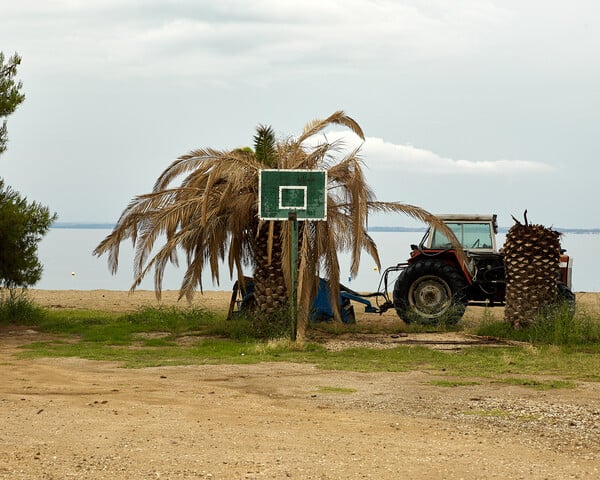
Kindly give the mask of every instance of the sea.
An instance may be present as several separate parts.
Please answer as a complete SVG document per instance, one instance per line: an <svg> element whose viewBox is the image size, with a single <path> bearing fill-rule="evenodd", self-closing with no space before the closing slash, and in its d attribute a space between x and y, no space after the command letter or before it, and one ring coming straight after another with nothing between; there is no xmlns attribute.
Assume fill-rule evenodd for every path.
<svg viewBox="0 0 600 480"><path fill-rule="evenodd" d="M92 255L93 249L112 231L109 227L73 225L51 228L39 244L38 255L44 267L42 278L33 288L51 290L129 290L133 281L133 265L134 251L130 242L125 242L121 245L118 271L113 276L108 267L107 256L97 257ZM378 270L375 261L363 251L358 276L350 278L350 254L339 252L341 283L356 291L365 292L375 292L379 290L384 268L407 261L411 244L418 244L423 235L423 231L369 231L379 250L382 270ZM574 259L572 279L574 292L600 292L600 231L564 232L560 243ZM203 277L203 290L231 290L235 279L231 279L227 265L221 264L218 284L213 282L208 268ZM184 274L185 258L180 256L181 267L177 268L171 265L166 268L162 286L163 290L178 290ZM137 289L142 290L154 290L154 279L152 270ZM501 233L497 235L498 248L504 242L505 234ZM391 286L396 277L390 276Z"/></svg>

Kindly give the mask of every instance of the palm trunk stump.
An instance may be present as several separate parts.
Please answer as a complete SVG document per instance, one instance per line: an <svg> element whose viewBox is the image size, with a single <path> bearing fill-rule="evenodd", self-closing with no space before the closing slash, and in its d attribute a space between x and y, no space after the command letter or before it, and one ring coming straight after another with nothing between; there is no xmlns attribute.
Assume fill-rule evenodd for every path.
<svg viewBox="0 0 600 480"><path fill-rule="evenodd" d="M508 232L504 247L504 260L506 275L506 304L504 318L515 328L522 328L532 324L543 310L556 302L558 293L557 288L557 275L560 259L560 233L544 226L528 224L525 214L525 225L515 220L515 224Z"/></svg>

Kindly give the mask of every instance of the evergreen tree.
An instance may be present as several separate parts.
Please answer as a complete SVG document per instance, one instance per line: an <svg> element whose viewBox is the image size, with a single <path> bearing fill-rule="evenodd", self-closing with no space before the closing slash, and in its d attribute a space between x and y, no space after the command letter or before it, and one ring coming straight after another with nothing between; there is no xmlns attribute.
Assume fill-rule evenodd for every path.
<svg viewBox="0 0 600 480"><path fill-rule="evenodd" d="M24 101L25 95L20 92L22 86L22 82L14 80L17 72L17 67L20 63L21 59L16 53L5 62L5 55L0 51L0 117L3 121L0 127L0 155L6 150L6 145L8 141L6 121L5 117L13 113L18 106Z"/></svg>
<svg viewBox="0 0 600 480"><path fill-rule="evenodd" d="M0 286L11 289L32 286L40 280L42 272L42 266L37 256L38 243L46 233L56 218L56 214L51 214L48 208L43 206L36 202L29 202L17 192L5 184L4 180L0 177ZM23 83L15 80L17 69L21 59L16 53L5 62L4 54L0 51L0 116L3 120L0 130L0 154L6 150L7 136L6 117L15 111L19 104L24 101L25 95L20 92Z"/></svg>
<svg viewBox="0 0 600 480"><path fill-rule="evenodd" d="M51 214L48 208L36 202L29 202L17 192L10 187L5 187L4 181L0 178L0 286L8 288L27 287L35 284L40 280L43 268L37 256L38 243L46 233L56 218L56 214Z"/></svg>

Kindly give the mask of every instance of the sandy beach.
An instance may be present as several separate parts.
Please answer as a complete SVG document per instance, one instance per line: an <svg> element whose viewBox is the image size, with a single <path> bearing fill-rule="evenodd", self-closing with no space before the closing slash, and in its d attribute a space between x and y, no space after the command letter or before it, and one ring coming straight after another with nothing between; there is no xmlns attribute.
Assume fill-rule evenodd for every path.
<svg viewBox="0 0 600 480"><path fill-rule="evenodd" d="M40 305L48 308L85 309L118 312L134 311L145 306L157 307L162 306L177 306L184 307L189 306L185 298L179 300L179 291L171 290L163 291L159 301L154 291L144 290L138 290L132 293L125 291L103 290L41 290L31 289L29 292L33 300ZM227 310L231 297L231 291L207 291L195 295L192 305L210 310L223 311Z"/></svg>
<svg viewBox="0 0 600 480"><path fill-rule="evenodd" d="M138 290L132 293L125 291L103 290L42 290L30 289L29 293L34 301L43 307L69 309L85 309L118 312L134 311L145 306L157 307L162 306L175 306L186 307L188 304L185 298L180 300L178 291L172 290L163 291L160 300L157 299L154 291L144 290ZM215 291L207 290L202 293L198 292L194 297L191 305L216 311L227 311L231 300L231 291ZM364 313L364 307L360 304L354 304L357 321L374 323L383 322L399 322L398 317L393 309L386 312L382 315ZM600 292L576 292L578 307L586 311L600 313ZM481 316L483 309L479 307L468 307L464 318L468 320L477 321ZM489 310L492 315L499 318L503 316L503 310L500 306Z"/></svg>

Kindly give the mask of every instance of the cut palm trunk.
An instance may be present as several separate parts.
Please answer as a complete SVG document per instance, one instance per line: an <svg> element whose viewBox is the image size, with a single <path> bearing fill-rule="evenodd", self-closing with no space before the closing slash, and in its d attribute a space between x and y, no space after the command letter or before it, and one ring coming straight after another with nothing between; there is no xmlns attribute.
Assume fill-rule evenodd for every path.
<svg viewBox="0 0 600 480"><path fill-rule="evenodd" d="M528 224L526 213L524 225L512 217L516 222L507 234L504 246L504 260L506 275L506 297L505 320L515 328L522 328L532 324L540 313L545 309L556 303L558 294L557 285L557 275L560 259L560 233L544 226Z"/></svg>

